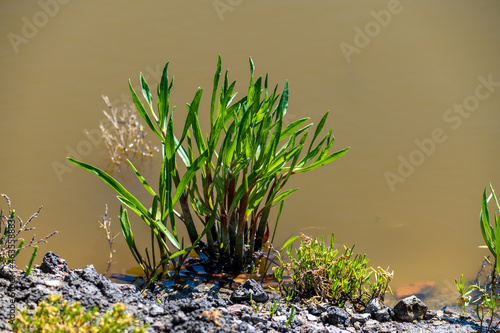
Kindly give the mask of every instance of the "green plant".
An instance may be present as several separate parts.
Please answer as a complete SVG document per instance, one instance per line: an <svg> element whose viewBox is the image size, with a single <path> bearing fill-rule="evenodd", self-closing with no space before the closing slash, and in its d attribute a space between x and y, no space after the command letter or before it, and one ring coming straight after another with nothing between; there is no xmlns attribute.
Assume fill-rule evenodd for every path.
<svg viewBox="0 0 500 333"><path fill-rule="evenodd" d="M290 258L290 263L285 263L279 255L280 266L275 268L274 272L279 284L280 291L285 295L293 295L291 291L296 291L300 297L305 298L317 297L342 307L346 302L350 302L357 312L364 309L370 300L377 298L383 300L386 292L391 292L389 285L393 277L393 272L389 272L380 268L376 269L367 266L368 261L365 255L353 255L353 248L350 249L344 246L344 254L339 257L339 250L334 248L334 235L332 234L330 246L302 234L300 248L295 251L295 256L292 255L292 245L287 249L287 253ZM289 272L292 281L291 285L286 285L283 278L285 270Z"/></svg>
<svg viewBox="0 0 500 333"><path fill-rule="evenodd" d="M491 195L487 196L487 189L484 190L482 198L482 208L480 214L480 227L484 241L493 258L493 262L487 257L485 257L486 262L491 266L491 273L488 275L483 288L480 281L465 288L466 282L462 275L455 283L460 296L458 303L462 308L464 313L471 304L475 305L474 311L480 321L481 331L487 315L489 316L487 331L495 331L499 325L500 321L493 325L494 320L498 315L496 311L500 296L496 293L497 287L497 281L500 270L500 205L496 196L492 185L490 184ZM493 217L493 226L491 223L490 214L488 208L488 203L492 198L494 199L498 214L496 212Z"/></svg>
<svg viewBox="0 0 500 333"><path fill-rule="evenodd" d="M253 301L253 297L251 292L250 295L250 304L254 313L258 313L261 312L265 305L266 304L260 304Z"/></svg>
<svg viewBox="0 0 500 333"><path fill-rule="evenodd" d="M250 82L247 95L233 103L235 82L229 83L227 70L218 95L217 88L221 74L221 60L219 56L212 94L210 113L210 130L205 139L198 121L198 111L202 90L198 90L192 102L188 107L191 121L191 131L187 130L187 147L178 151L181 158L188 166L197 150L199 155L206 154L201 171L201 181L193 180L185 192L185 204L181 204L184 218L191 219L191 214L188 210L187 197L194 212L201 221L206 224L217 202L219 206L217 213L217 223L207 235L208 249L210 258L217 258L217 264L222 267L232 267L232 271L240 271L251 265L255 255L261 250L268 239L268 221L272 207L280 203L297 189L283 190L292 174L309 171L333 161L347 152L348 148L329 154L334 141L332 130L315 144L326 122L328 112L323 116L316 129L308 148L306 145L310 124L303 126L310 118L302 118L285 126L283 120L288 108L288 85L287 81L280 97L277 93L277 85L272 92L268 88L268 76L254 80L254 64L250 57ZM301 151L308 149L304 157L300 158Z"/></svg>
<svg viewBox="0 0 500 333"><path fill-rule="evenodd" d="M125 312L126 306L122 303L118 303L105 313L100 315L96 307L87 310L82 306L80 302L70 303L62 298L58 295L49 295L48 299L41 302L34 311L34 315L29 313L26 307L18 313L11 324L14 332L32 332L49 333L54 332L75 333L82 332L117 333L122 332L145 333L148 326L141 327L138 320Z"/></svg>
<svg viewBox="0 0 500 333"><path fill-rule="evenodd" d="M288 327L291 323L294 317L295 307L296 306L292 305L290 313L288 318L285 324Z"/></svg>
<svg viewBox="0 0 500 333"><path fill-rule="evenodd" d="M29 244L25 245L25 239L18 237L23 232L35 230L35 227L28 227L29 224L37 217L41 210L42 206L24 223L18 215L19 226L16 231L16 217L15 210L11 208L11 202L9 197L4 194L0 194L0 195L6 199L8 210L8 215L4 215L4 211L0 209L0 234L3 226L3 233L0 239L0 266L7 264L14 264L15 258L19 255L20 251L29 247L33 247L34 249L29 264L26 271L26 275L30 274L32 265L37 252L38 246L36 245L42 242L47 243L47 239L58 233L58 230L35 242L36 235L33 236Z"/></svg>
<svg viewBox="0 0 500 333"><path fill-rule="evenodd" d="M271 320L276 313L278 309L278 300L276 300L271 304L269 304L267 308L268 308L269 315Z"/></svg>
<svg viewBox="0 0 500 333"><path fill-rule="evenodd" d="M254 81L254 64L250 58L250 84L247 95L235 102L235 82L229 83L227 70L219 92L218 88L221 74L221 59L219 55L213 86L210 108L210 130L207 136L203 135L199 121L199 108L203 90L199 87L191 103L187 105L187 113L180 138L175 137L173 115L169 99L174 79L168 80L168 62L165 67L157 92L158 113L153 110L153 99L148 85L141 73L140 77L142 94L147 104L141 101L129 81L133 100L138 112L146 124L161 141L163 161L159 179L159 191L155 192L129 160L130 165L140 181L153 198L150 210L143 205L118 182L99 168L68 158L74 163L95 174L115 190L121 203L136 212L151 229L152 239L160 249L160 263L156 264L153 245L153 255L144 257L137 251L126 209L120 211L123 233L133 254L148 278L156 277L160 265L165 274L167 261L171 262L177 272L190 250L198 246L197 251L206 251L210 260L217 268L239 272L255 264L253 260L263 248L269 237L268 221L271 209L293 193L296 189L283 190L292 174L309 171L331 162L346 153L348 148L329 154L334 141L332 130L319 141L319 136L326 122L328 112L323 116L316 129L308 148L306 142L311 124L303 126L310 118L303 118L284 126L283 119L288 109L288 82L280 97L277 93L277 86L269 93L267 75L264 83L261 77ZM191 247L180 246L177 234L175 216L184 223L191 242ZM203 225L203 231L198 234L193 216L197 217ZM167 238L180 252L171 252L166 244ZM186 170L182 177L176 156L182 161ZM304 148L308 150L303 158L299 157ZM200 242L204 234L208 244Z"/></svg>
<svg viewBox="0 0 500 333"><path fill-rule="evenodd" d="M30 259L28 266L26 266L25 276L29 276L31 274L33 263L37 253L38 249L38 245L37 244L34 248L34 250Z"/></svg>
<svg viewBox="0 0 500 333"><path fill-rule="evenodd" d="M471 301L471 295L470 295L474 290L475 287L471 285L466 288L465 286L467 281L466 280L463 276L463 273L457 282L457 280L455 280L455 284L460 295L460 298L458 302L458 306L462 309L462 313L465 314L465 312Z"/></svg>

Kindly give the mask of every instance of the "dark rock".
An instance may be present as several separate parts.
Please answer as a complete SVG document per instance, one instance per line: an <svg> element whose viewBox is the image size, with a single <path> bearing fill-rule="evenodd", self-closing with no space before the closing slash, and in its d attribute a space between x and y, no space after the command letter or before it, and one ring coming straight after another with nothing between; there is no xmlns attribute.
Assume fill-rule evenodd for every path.
<svg viewBox="0 0 500 333"><path fill-rule="evenodd" d="M40 266L40 270L45 273L52 274L60 274L62 275L70 272L69 271L66 261L58 256L59 255L52 253L54 252L48 251L50 252L46 253L44 257Z"/></svg>
<svg viewBox="0 0 500 333"><path fill-rule="evenodd" d="M375 298L371 300L370 301L365 308L365 312L368 313L372 314L382 309L383 308L383 304L382 303L379 299Z"/></svg>
<svg viewBox="0 0 500 333"><path fill-rule="evenodd" d="M331 306L327 308L327 310L326 315L322 315L322 319L324 320L326 319L328 323L335 325L341 324L346 326L350 325L349 314L344 310L338 307L334 306Z"/></svg>
<svg viewBox="0 0 500 333"><path fill-rule="evenodd" d="M377 311L372 315L377 321L382 322L390 321L394 315L394 311L393 309L388 307L385 307Z"/></svg>
<svg viewBox="0 0 500 333"><path fill-rule="evenodd" d="M323 312L323 311L319 309L312 306L309 306L308 308L308 312L313 315L316 316L320 316Z"/></svg>
<svg viewBox="0 0 500 333"><path fill-rule="evenodd" d="M268 301L269 297L263 289L259 283L252 279L248 279L235 290L231 295L231 301L237 303L241 303L245 301L250 302L250 294L254 302L264 303Z"/></svg>
<svg viewBox="0 0 500 333"><path fill-rule="evenodd" d="M113 283L102 275L98 274L96 270L94 269L93 265L88 265L83 271L81 276L82 278L98 287L100 291L110 302L114 303L120 301L121 299L120 295L121 293L119 286Z"/></svg>
<svg viewBox="0 0 500 333"><path fill-rule="evenodd" d="M371 315L368 313L355 313L351 315L351 321L354 322L358 322L362 324L366 323L370 318L371 320Z"/></svg>
<svg viewBox="0 0 500 333"><path fill-rule="evenodd" d="M421 318L427 311L427 305L422 301L413 295L405 298L398 302L394 308L395 316L399 319L403 321L412 321Z"/></svg>
<svg viewBox="0 0 500 333"><path fill-rule="evenodd" d="M424 320L430 320L436 317L437 316L437 312L434 310L428 310L424 315Z"/></svg>

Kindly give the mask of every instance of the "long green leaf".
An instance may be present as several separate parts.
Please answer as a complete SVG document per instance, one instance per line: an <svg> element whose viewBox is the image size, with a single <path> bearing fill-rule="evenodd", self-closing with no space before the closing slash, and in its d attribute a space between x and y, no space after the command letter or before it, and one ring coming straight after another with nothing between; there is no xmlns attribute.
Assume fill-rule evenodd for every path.
<svg viewBox="0 0 500 333"><path fill-rule="evenodd" d="M304 172L312 170L329 163L335 160L346 153L349 149L351 147L348 147L344 149L331 154L320 160L313 163L306 167L299 167L294 169L293 172L297 173Z"/></svg>
<svg viewBox="0 0 500 333"><path fill-rule="evenodd" d="M191 161L190 157L184 148L176 137L174 136L175 145L176 147L176 151L183 162L186 166L187 167L189 167L191 163ZM190 142L190 135L188 130L187 134L188 138L188 146Z"/></svg>
<svg viewBox="0 0 500 333"><path fill-rule="evenodd" d="M218 86L221 72L221 57L222 56L218 55L218 62L216 72L214 76L213 85L210 113L210 123L212 128L214 125L214 123L213 119L215 110L215 106L217 91Z"/></svg>
<svg viewBox="0 0 500 333"><path fill-rule="evenodd" d="M497 272L500 272L500 217L495 221L496 227L495 225L496 230L495 231L495 250L496 248L495 257L495 262L497 270Z"/></svg>
<svg viewBox="0 0 500 333"><path fill-rule="evenodd" d="M488 208L487 190L485 189L483 193L482 203L482 207L480 217L480 225L484 241L490 251L492 255L496 255L496 250L493 243L493 238L494 240L492 229L490 224L490 220Z"/></svg>
<svg viewBox="0 0 500 333"><path fill-rule="evenodd" d="M148 192L153 196L157 196L157 195L154 190L153 190L145 179L139 172L135 167L131 161L127 159L127 161L133 170L136 176L141 183Z"/></svg>
<svg viewBox="0 0 500 333"><path fill-rule="evenodd" d="M327 111L322 118L319 123L317 127L314 135L311 141L310 145L308 149L308 153L309 153L313 145L315 140L321 131L325 124L329 111Z"/></svg>
<svg viewBox="0 0 500 333"><path fill-rule="evenodd" d="M188 113L187 117L181 137L179 141L181 144L187 134L189 127L191 127L193 122L198 118L198 111L203 91L203 89L199 88L198 89L191 103L187 105L188 109Z"/></svg>
<svg viewBox="0 0 500 333"><path fill-rule="evenodd" d="M120 211L119 220L120 218L121 229L128 246L137 263L140 265L142 270L146 273L146 268L143 264L143 259L136 247L134 237L132 232L130 223L128 217L127 210L121 206Z"/></svg>
<svg viewBox="0 0 500 333"><path fill-rule="evenodd" d="M148 104L150 113L152 114L155 120L158 125L158 118L152 107L152 95L149 86L146 81L142 73L140 75L141 86L143 95Z"/></svg>
<svg viewBox="0 0 500 333"><path fill-rule="evenodd" d="M134 204L125 198L121 197L118 197L118 200L138 214L149 227L152 228L156 235L160 235L158 231L161 231L178 250L180 246L175 236L158 220L153 218L148 214L142 214L134 205ZM169 248L164 244L163 244L167 250Z"/></svg>
<svg viewBox="0 0 500 333"><path fill-rule="evenodd" d="M278 252L281 252L286 248L293 242L297 239L299 238L299 236L295 236L293 237L292 237L285 242L285 243Z"/></svg>
<svg viewBox="0 0 500 333"><path fill-rule="evenodd" d="M154 125L151 119L147 113L143 105L132 86L132 85L129 79L129 86L132 96L132 98L138 112L143 119L153 132L163 141L163 137L162 135Z"/></svg>
<svg viewBox="0 0 500 333"><path fill-rule="evenodd" d="M302 118L295 121L291 123L281 132L280 141L286 138L303 124L311 118L305 117L307 118ZM311 126L312 124L308 125Z"/></svg>
<svg viewBox="0 0 500 333"><path fill-rule="evenodd" d="M272 206L274 206L276 205L285 199L293 193L299 189L297 187L296 189L292 189L284 191L276 196L273 201Z"/></svg>
<svg viewBox="0 0 500 333"><path fill-rule="evenodd" d="M121 196L125 198L131 202L143 214L147 215L148 211L133 195L129 192L117 181L111 176L105 172L98 168L91 165L74 159L70 157L66 158L71 162L92 173L96 175L113 189Z"/></svg>
<svg viewBox="0 0 500 333"><path fill-rule="evenodd" d="M172 206L175 206L178 201L186 189L188 184L193 178L201 167L205 161L207 157L207 153L203 153L205 154L199 156L189 167L186 172L183 176L177 188L174 196L172 200Z"/></svg>
<svg viewBox="0 0 500 333"><path fill-rule="evenodd" d="M158 102L160 128L161 132L166 131L168 118L169 106L169 100L170 90L173 83L173 78L171 84L169 87L168 78L168 67L169 63L167 62L163 70L161 79L160 80L160 85L158 86L158 90L157 94Z"/></svg>

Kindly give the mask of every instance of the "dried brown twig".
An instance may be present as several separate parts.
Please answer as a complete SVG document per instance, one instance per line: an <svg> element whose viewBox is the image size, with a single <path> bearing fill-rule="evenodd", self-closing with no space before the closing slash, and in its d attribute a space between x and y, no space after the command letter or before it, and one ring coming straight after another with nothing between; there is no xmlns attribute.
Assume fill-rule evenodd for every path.
<svg viewBox="0 0 500 333"><path fill-rule="evenodd" d="M103 111L104 115L106 116L106 120L100 122L99 126L101 130L104 143L110 157L111 164L113 165L113 171L120 171L120 164L128 159L138 161L141 165L150 163L153 156L154 151L145 140L146 133L143 126L139 123L136 110L133 106L123 105L120 109L111 105L108 97L103 95L102 97L109 108L109 112Z"/></svg>
<svg viewBox="0 0 500 333"><path fill-rule="evenodd" d="M105 205L105 214L98 221L100 227L104 229L106 234L106 236L109 246L109 259L107 260L108 264L107 268L104 274L104 275L108 273L112 264L113 254L116 251L113 249L113 245L114 239L119 235L117 234L112 234L111 231L111 219L108 218L107 213L108 207L106 203Z"/></svg>
<svg viewBox="0 0 500 333"><path fill-rule="evenodd" d="M58 231L53 232L47 236L35 242L36 234L34 234L30 242L26 245L24 245L24 239L19 237L22 232L31 231L37 229L34 227L27 227L39 214L43 206L42 206L25 222L18 216L15 216L15 211L12 208L10 198L5 194L0 194L0 195L6 199L8 208L8 214L4 215L4 210L0 210L0 231L3 224L4 231L3 235L0 239L0 264L13 260L9 254L10 250L12 250L12 244L16 249L15 257L19 252L19 251L29 247L34 247L40 243L47 243L47 239L58 233ZM15 218L16 217L19 222L19 227L16 231L15 224ZM11 216L14 216L14 222L11 222ZM9 228L14 227L14 232ZM19 245L15 246L17 242Z"/></svg>

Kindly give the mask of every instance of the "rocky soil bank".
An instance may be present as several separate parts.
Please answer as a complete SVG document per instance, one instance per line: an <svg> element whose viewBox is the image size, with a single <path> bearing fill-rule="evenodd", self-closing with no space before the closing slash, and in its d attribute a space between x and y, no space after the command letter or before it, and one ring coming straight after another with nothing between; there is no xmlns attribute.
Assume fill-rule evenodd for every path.
<svg viewBox="0 0 500 333"><path fill-rule="evenodd" d="M154 332L329 332L333 333L378 332L477 332L479 327L471 316L461 316L458 308L446 308L439 310L429 310L425 304L415 296L408 297L399 302L394 308L386 307L376 301L371 302L364 313L354 313L348 309L343 309L323 303L307 305L297 301L286 304L285 300L264 292L258 283L249 279L235 290L226 288L222 282L193 278L183 285L169 281L156 285L153 291L148 291L143 296L134 285L113 283L104 276L97 273L93 266L88 266L84 269L69 270L65 260L49 251L44 257L41 265L35 267L31 275L25 277L24 272L8 266L0 267L0 332L13 332L8 322L13 303L17 310L24 308L34 309L38 303L50 294L58 294L68 301L79 301L87 308L97 305L103 313L118 301L126 304L128 313L134 313L143 324L150 324L147 331ZM275 312L271 317L269 307L276 303ZM257 305L249 303L249 293ZM293 308L293 319L289 320Z"/></svg>

